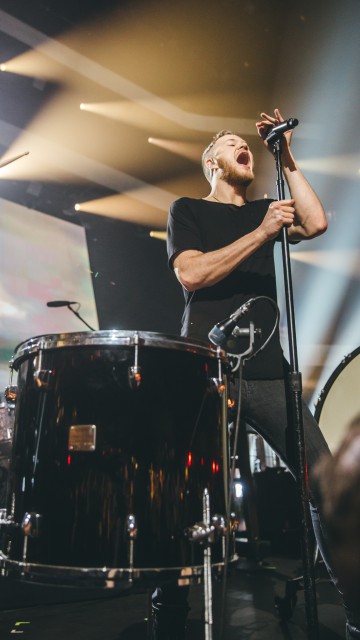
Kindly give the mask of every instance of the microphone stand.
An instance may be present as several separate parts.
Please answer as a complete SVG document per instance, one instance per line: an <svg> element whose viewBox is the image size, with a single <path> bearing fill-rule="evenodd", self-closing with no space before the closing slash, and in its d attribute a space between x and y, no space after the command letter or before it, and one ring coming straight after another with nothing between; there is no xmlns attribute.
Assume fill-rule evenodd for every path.
<svg viewBox="0 0 360 640"><path fill-rule="evenodd" d="M302 379L298 367L295 321L290 259L288 235L287 227L282 228L282 250L284 277L288 331L290 366L290 371L288 375L288 380L290 392L290 412L295 448L296 480L297 499L299 504L301 519L301 538L305 605L307 624L307 636L309 640L318 640L318 621L315 582L313 554L311 553L312 545L312 528L309 503L309 498L302 406ZM285 200L281 156L281 136L272 143L276 163L277 177L277 190L278 200Z"/></svg>
<svg viewBox="0 0 360 640"><path fill-rule="evenodd" d="M68 304L67 307L76 317L88 327L91 331L95 331L95 329L86 322L76 310L72 308L71 304Z"/></svg>

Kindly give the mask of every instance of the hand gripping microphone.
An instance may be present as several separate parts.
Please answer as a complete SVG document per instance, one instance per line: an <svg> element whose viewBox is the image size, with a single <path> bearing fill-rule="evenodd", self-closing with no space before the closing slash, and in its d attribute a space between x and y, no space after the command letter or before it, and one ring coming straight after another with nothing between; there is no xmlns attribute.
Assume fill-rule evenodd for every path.
<svg viewBox="0 0 360 640"><path fill-rule="evenodd" d="M284 121L273 127L266 137L266 141L269 144L273 144L281 138L283 134L290 130L295 128L300 122L295 118L290 118Z"/></svg>
<svg viewBox="0 0 360 640"><path fill-rule="evenodd" d="M211 330L208 335L209 340L214 344L221 347L225 346L227 340L229 336L233 335L237 337L249 335L249 329L247 328L243 329L236 327L239 318L246 314L249 310L255 298L251 298L238 309L228 318L216 324Z"/></svg>

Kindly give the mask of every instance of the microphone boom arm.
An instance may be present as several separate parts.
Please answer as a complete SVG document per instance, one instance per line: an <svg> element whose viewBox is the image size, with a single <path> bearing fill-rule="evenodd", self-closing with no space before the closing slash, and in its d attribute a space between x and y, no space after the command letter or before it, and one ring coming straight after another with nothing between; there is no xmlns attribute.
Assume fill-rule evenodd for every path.
<svg viewBox="0 0 360 640"><path fill-rule="evenodd" d="M95 331L95 329L83 319L81 315L71 307L71 303L67 305L67 308L82 322L92 331Z"/></svg>
<svg viewBox="0 0 360 640"><path fill-rule="evenodd" d="M78 310L73 309L71 306L75 304L78 305L78 309L81 307L80 303L75 301L59 300L53 300L55 301L50 301L46 303L47 306L53 308L66 307L82 322L92 331L96 331L95 330L91 325L86 322L78 312Z"/></svg>

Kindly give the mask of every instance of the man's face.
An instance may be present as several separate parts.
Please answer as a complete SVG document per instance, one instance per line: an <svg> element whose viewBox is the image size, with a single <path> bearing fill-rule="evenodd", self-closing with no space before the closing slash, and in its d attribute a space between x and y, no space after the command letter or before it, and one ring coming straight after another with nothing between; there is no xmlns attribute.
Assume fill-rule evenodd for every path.
<svg viewBox="0 0 360 640"><path fill-rule="evenodd" d="M249 186L254 178L254 165L253 156L246 142L238 136L233 134L227 134L216 141L212 150L212 155L221 171L221 179L229 184L233 186Z"/></svg>

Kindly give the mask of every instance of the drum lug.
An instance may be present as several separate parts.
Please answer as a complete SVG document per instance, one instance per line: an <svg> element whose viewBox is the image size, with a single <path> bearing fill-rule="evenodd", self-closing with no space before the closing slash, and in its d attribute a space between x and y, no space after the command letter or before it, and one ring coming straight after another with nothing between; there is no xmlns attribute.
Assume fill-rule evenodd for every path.
<svg viewBox="0 0 360 640"><path fill-rule="evenodd" d="M141 368L138 363L139 347L140 342L139 338L139 334L135 331L133 342L135 348L134 353L134 365L128 368L128 377L130 386L133 390L139 387L141 383Z"/></svg>
<svg viewBox="0 0 360 640"><path fill-rule="evenodd" d="M134 568L134 564L135 542L137 537L138 531L137 525L136 518L133 514L129 514L126 519L126 525L125 525L127 537L129 542L129 546L128 550L129 556L129 570L128 579L130 584L132 584L135 577L136 577L137 573Z"/></svg>
<svg viewBox="0 0 360 640"><path fill-rule="evenodd" d="M11 516L7 516L7 509L5 508L1 508L0 511L0 526L15 526L15 524Z"/></svg>
<svg viewBox="0 0 360 640"><path fill-rule="evenodd" d="M36 365L36 369L33 373L34 380L39 388L46 388L48 384L50 376L52 372L51 370L42 369L42 355L43 343L40 343L40 348L38 354L34 359L34 368Z"/></svg>
<svg viewBox="0 0 360 640"><path fill-rule="evenodd" d="M128 370L128 377L130 386L133 390L139 387L141 383L141 367L137 366L130 366Z"/></svg>
<svg viewBox="0 0 360 640"><path fill-rule="evenodd" d="M222 515L218 514L216 514L212 517L211 521L215 531L217 539L218 539L225 536L227 532L226 518Z"/></svg>
<svg viewBox="0 0 360 640"><path fill-rule="evenodd" d="M214 542L215 538L215 527L204 522L197 522L192 526L185 529L185 534L190 542L197 542L201 543L206 542Z"/></svg>
<svg viewBox="0 0 360 640"><path fill-rule="evenodd" d="M39 369L34 372L34 379L36 383L39 388L46 388L48 384L50 376L52 372L51 370L41 370Z"/></svg>
<svg viewBox="0 0 360 640"><path fill-rule="evenodd" d="M225 385L223 380L219 378L211 377L213 378L209 378L209 387L211 392L213 391L218 393L219 396L222 397L225 391Z"/></svg>
<svg viewBox="0 0 360 640"><path fill-rule="evenodd" d="M133 540L137 538L138 530L137 525L136 518L133 514L129 514L126 519L126 532L128 539L129 539Z"/></svg>
<svg viewBox="0 0 360 640"><path fill-rule="evenodd" d="M24 535L29 537L36 538L41 534L42 516L34 512L25 512L22 522L22 528Z"/></svg>
<svg viewBox="0 0 360 640"><path fill-rule="evenodd" d="M205 541L213 543L219 540L220 538L225 536L227 530L225 517L216 513L211 520L211 525L204 522L198 522L185 530L185 534L189 541L201 543Z"/></svg>
<svg viewBox="0 0 360 640"><path fill-rule="evenodd" d="M17 396L18 388L19 387L12 385L10 385L5 388L5 390L4 394L6 402L9 408L14 408Z"/></svg>

